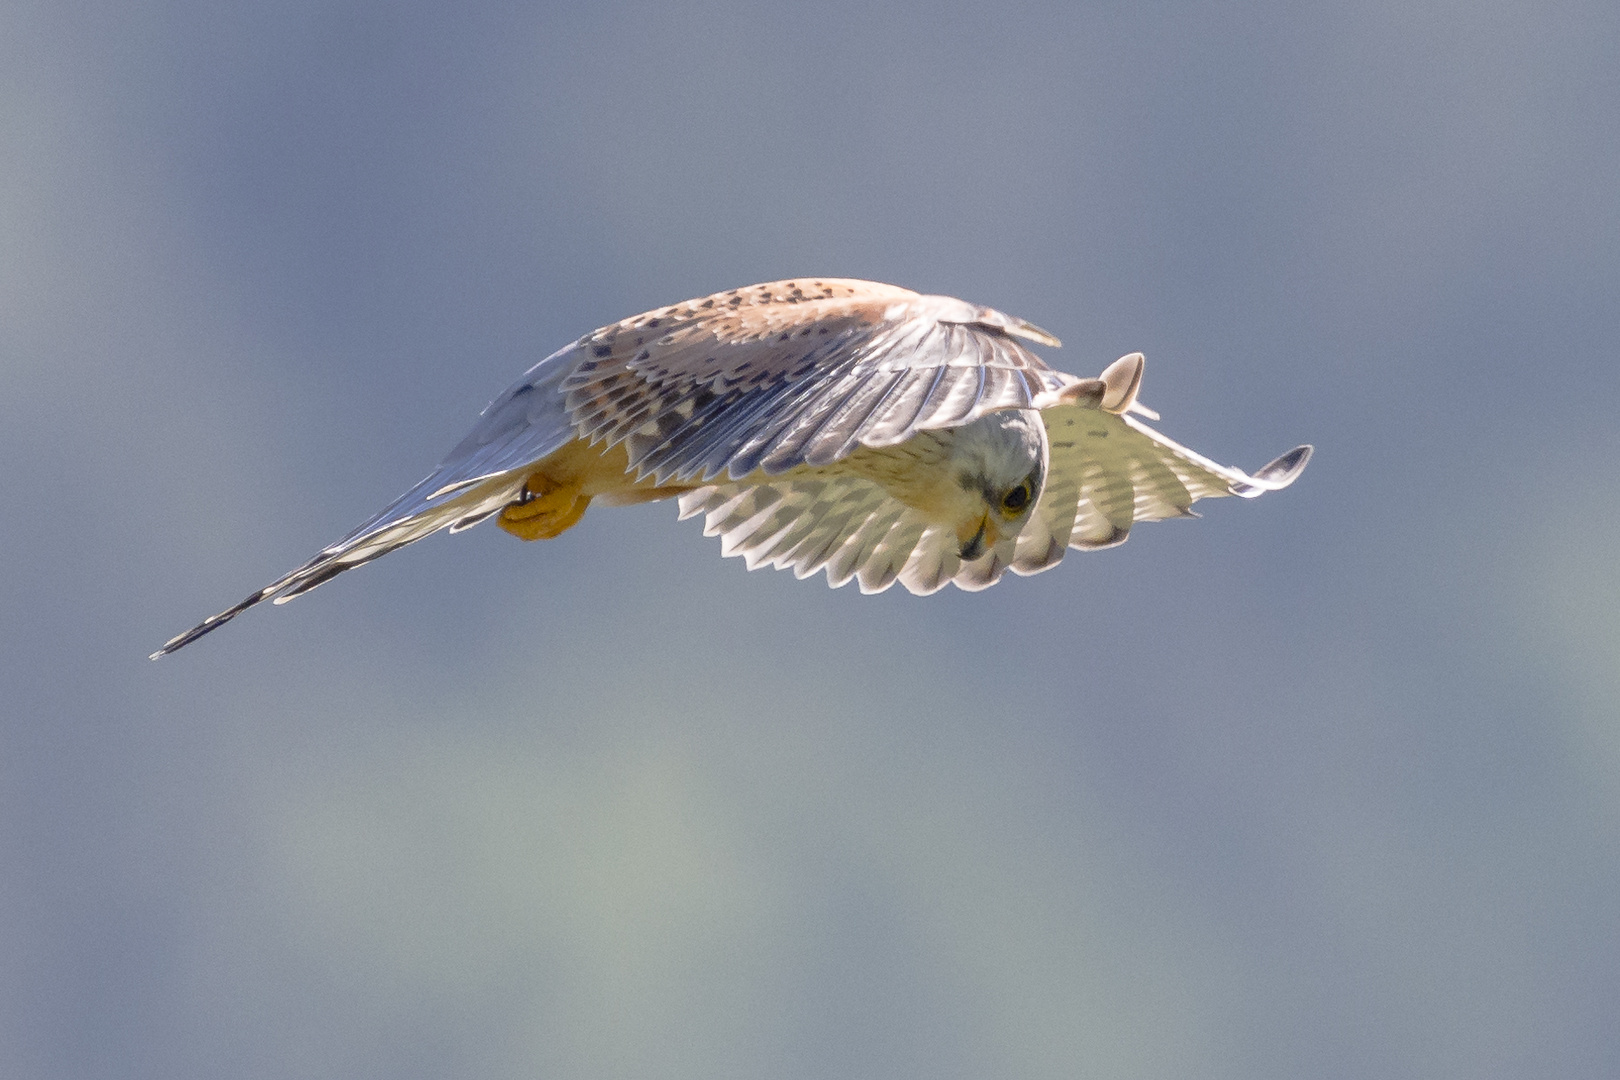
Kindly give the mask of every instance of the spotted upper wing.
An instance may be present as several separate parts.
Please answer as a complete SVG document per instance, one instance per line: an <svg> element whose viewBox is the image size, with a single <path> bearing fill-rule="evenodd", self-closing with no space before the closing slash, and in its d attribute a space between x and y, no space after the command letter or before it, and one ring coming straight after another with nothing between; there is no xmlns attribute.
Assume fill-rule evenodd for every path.
<svg viewBox="0 0 1620 1080"><path fill-rule="evenodd" d="M1056 346L1057 339L1027 322L949 297L921 295L895 286L849 279L804 279L753 286L665 307L598 329L535 365L484 410L477 425L428 477L361 529L422 510L434 502L535 462L575 436L626 446L631 470L663 482L743 476L758 469L774 475L803 464L829 464L860 446L899 444L919 430L957 426L995 409L1024 406L1078 381L1049 367L1017 340L1022 338Z"/></svg>
<svg viewBox="0 0 1620 1080"><path fill-rule="evenodd" d="M758 470L774 476L800 465L829 465L857 447L901 443L919 430L958 426L996 409L1029 406L1038 396L1076 381L1049 368L1017 339L1058 344L1048 333L993 309L880 284L846 279L804 279L749 287L665 308L597 331L578 344L584 355L563 384L569 413L582 436L626 445L632 468L663 483L705 481L725 474L736 480Z"/></svg>
<svg viewBox="0 0 1620 1080"><path fill-rule="evenodd" d="M1310 446L1299 446L1250 474L1215 462L1172 441L1133 416L1083 404L1060 404L1043 409L1050 450L1049 468L1041 499L1018 539L1010 569L1022 574L1033 574L1057 564L1067 548L1098 549L1123 543L1135 522L1192 516L1191 506L1199 499L1233 495L1249 498L1288 486L1303 470L1312 452Z"/></svg>

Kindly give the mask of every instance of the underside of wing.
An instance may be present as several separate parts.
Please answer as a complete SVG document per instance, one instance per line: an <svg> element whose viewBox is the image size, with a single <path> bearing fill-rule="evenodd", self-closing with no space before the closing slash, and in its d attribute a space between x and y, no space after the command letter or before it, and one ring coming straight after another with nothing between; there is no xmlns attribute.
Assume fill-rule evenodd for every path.
<svg viewBox="0 0 1620 1080"><path fill-rule="evenodd" d="M430 476L386 509L298 567L230 607L167 642L151 658L169 654L226 623L244 611L264 601L284 602L315 588L339 574L362 565L441 530L457 531L488 519L513 500L522 484L522 475L495 477L451 495L432 498L436 476Z"/></svg>
<svg viewBox="0 0 1620 1080"><path fill-rule="evenodd" d="M765 566L792 570L801 580L823 570L832 588L855 580L863 593L883 592L897 581L913 594L929 594L953 582L971 591L993 585L1012 561L1014 541L1010 538L968 564L958 558L959 541L948 528L929 524L916 510L906 507L870 480L845 474L818 475L814 469L799 469L775 479L752 483L726 482L699 488L680 497L680 518L705 515L705 536L720 536L723 556L742 556L750 570Z"/></svg>
<svg viewBox="0 0 1620 1080"><path fill-rule="evenodd" d="M443 529L459 531L492 517L517 497L524 483L524 467L552 452L574 437L556 385L573 365L567 349L542 362L487 407L472 432L450 452L434 471L376 514L294 570L166 643L152 658L175 651L265 600L281 603L310 590L340 574Z"/></svg>
<svg viewBox="0 0 1620 1080"><path fill-rule="evenodd" d="M1288 486L1307 465L1312 448L1300 446L1253 473L1222 465L1179 445L1133 417L1085 405L1056 405L1043 410L1050 450L1049 471L1039 504L1019 537L1011 569L1029 575L1056 565L1067 548L1098 549L1124 543L1134 522L1194 516L1191 507L1199 499L1234 495L1249 498Z"/></svg>
<svg viewBox="0 0 1620 1080"><path fill-rule="evenodd" d="M856 447L898 444L920 430L957 426L995 409L1021 407L1076 380L1051 369L1019 342L1020 338L1056 345L1056 340L1036 327L989 308L875 283L840 279L806 279L766 284L686 302L601 329L580 343L586 355L563 385L568 408L581 436L625 444L632 469L663 484L782 473L803 465L825 465L850 454Z"/></svg>

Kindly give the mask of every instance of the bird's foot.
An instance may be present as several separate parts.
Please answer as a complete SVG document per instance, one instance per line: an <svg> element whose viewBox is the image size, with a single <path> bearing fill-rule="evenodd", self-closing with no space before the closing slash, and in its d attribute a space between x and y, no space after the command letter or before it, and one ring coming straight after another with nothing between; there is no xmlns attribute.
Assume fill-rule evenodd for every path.
<svg viewBox="0 0 1620 1080"><path fill-rule="evenodd" d="M499 516L498 523L502 529L526 541L555 538L579 521L590 504L591 496L582 494L579 484L555 484L542 474L536 473L528 478L519 499L505 508Z"/></svg>

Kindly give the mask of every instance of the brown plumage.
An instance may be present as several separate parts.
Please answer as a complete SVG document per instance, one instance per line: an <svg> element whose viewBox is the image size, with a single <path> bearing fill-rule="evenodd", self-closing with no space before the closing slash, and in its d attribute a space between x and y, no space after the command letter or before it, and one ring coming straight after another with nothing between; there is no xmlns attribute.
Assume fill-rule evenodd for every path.
<svg viewBox="0 0 1620 1080"><path fill-rule="evenodd" d="M873 282L814 277L757 285L661 308L599 329L541 361L487 407L472 431L431 474L382 511L295 570L166 644L154 657L182 647L262 600L286 601L346 570L442 529L458 531L490 518L522 539L551 538L575 524L594 500L616 505L679 496L682 517L705 514L705 532L722 536L722 552L807 575L823 569L834 586L858 577L863 591L878 591L898 580L915 593L931 592L949 581L973 590L994 583L1005 569L1031 574L1057 563L1066 547L1100 547L1123 541L1133 521L1186 515L1197 498L1231 494L1251 496L1292 483L1310 456L1302 446L1250 476L1181 448L1133 418L1142 370L1140 353L1115 362L1099 379L1081 379L1049 368L1024 342L1058 346L1050 333L993 309Z"/></svg>

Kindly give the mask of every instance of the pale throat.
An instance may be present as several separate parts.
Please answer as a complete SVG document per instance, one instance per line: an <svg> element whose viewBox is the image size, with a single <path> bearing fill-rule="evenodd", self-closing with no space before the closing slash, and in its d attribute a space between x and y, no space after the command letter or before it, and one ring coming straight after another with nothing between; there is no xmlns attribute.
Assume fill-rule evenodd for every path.
<svg viewBox="0 0 1620 1080"><path fill-rule="evenodd" d="M998 504L1003 493L1023 480L1039 463L1029 448L1010 446L1005 439L994 441L986 438L986 432L969 427L920 432L900 445L879 448L861 447L830 469L859 475L881 486L894 499L916 510L931 521L959 531L970 523L977 523Z"/></svg>

